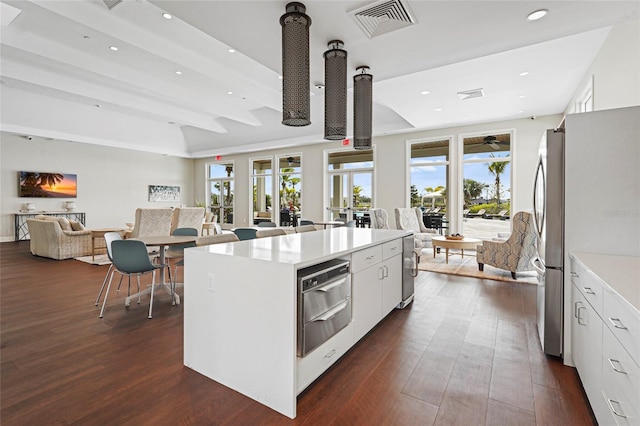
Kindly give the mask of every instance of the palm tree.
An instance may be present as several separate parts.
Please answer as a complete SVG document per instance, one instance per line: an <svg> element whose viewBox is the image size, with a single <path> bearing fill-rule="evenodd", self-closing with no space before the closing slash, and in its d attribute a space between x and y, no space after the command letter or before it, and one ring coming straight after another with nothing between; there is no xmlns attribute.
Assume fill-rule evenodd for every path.
<svg viewBox="0 0 640 426"><path fill-rule="evenodd" d="M472 179L464 179L463 183L464 203L465 207L468 207L473 199L480 197L484 189L485 185Z"/></svg>
<svg viewBox="0 0 640 426"><path fill-rule="evenodd" d="M40 186L45 185L47 185L51 187L55 187L58 183L62 182L64 178L64 175L60 174L48 173L39 173L39 184Z"/></svg>
<svg viewBox="0 0 640 426"><path fill-rule="evenodd" d="M363 188L359 185L354 185L353 188L353 207L359 207L359 199L361 195Z"/></svg>
<svg viewBox="0 0 640 426"><path fill-rule="evenodd" d="M491 174L495 176L495 181L497 208L500 209L500 175L502 174L509 163L508 161L495 161L488 164L488 170ZM490 154L490 157L496 158L494 154Z"/></svg>

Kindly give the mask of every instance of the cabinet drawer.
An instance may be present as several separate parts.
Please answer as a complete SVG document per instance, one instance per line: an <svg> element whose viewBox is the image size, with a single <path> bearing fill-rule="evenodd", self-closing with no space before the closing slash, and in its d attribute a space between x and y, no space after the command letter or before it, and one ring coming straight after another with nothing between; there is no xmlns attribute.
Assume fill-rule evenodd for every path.
<svg viewBox="0 0 640 426"><path fill-rule="evenodd" d="M383 254L382 255L384 260L388 259L402 252L402 239L396 239L398 240L391 241L383 244L382 247Z"/></svg>
<svg viewBox="0 0 640 426"><path fill-rule="evenodd" d="M640 314L623 300L615 293L609 289L604 289L604 311L603 320L607 327L622 345L637 365L640 365Z"/></svg>
<svg viewBox="0 0 640 426"><path fill-rule="evenodd" d="M377 246L372 247L359 251L352 253L351 268L351 272L356 273L378 263L382 262L382 244Z"/></svg>
<svg viewBox="0 0 640 426"><path fill-rule="evenodd" d="M305 357L297 358L297 393L299 394L343 355L346 353L353 343L353 326L350 324L342 330Z"/></svg>
<svg viewBox="0 0 640 426"><path fill-rule="evenodd" d="M602 365L603 375L603 395L609 416L617 425L636 425L640 424L639 410L640 406L640 369L623 348L608 328L603 326L603 361ZM609 424L605 420L603 424Z"/></svg>
<svg viewBox="0 0 640 426"><path fill-rule="evenodd" d="M571 280L578 290L583 294L585 298L598 314L598 315L602 316L603 308L603 283L592 273L588 271L580 264L572 258L570 264Z"/></svg>

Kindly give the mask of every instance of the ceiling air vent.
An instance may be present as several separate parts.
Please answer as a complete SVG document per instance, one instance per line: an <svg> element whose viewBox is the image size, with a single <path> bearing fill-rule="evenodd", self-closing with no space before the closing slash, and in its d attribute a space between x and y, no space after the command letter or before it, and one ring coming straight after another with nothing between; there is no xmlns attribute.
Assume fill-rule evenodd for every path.
<svg viewBox="0 0 640 426"><path fill-rule="evenodd" d="M399 0L383 0L353 11L349 13L366 35L371 38L399 29L416 24L416 20L409 8L408 5Z"/></svg>
<svg viewBox="0 0 640 426"><path fill-rule="evenodd" d="M111 9L121 2L123 0L102 0L104 3L108 8L109 9Z"/></svg>
<svg viewBox="0 0 640 426"><path fill-rule="evenodd" d="M457 92L457 94L460 100L465 100L484 97L484 93L482 88L470 90L465 91Z"/></svg>

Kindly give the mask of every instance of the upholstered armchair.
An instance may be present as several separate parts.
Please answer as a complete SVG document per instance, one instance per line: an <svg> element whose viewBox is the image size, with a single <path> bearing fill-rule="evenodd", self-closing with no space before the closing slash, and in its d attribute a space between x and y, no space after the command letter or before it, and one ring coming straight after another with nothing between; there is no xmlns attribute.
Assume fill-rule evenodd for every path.
<svg viewBox="0 0 640 426"><path fill-rule="evenodd" d="M205 216L205 207L180 207L174 209L173 212L170 233L173 234L174 229L183 228L195 228L200 236L201 233Z"/></svg>
<svg viewBox="0 0 640 426"><path fill-rule="evenodd" d="M404 230L410 230L414 231L414 237L416 241L416 248L422 249L432 247L431 240L437 231L433 229L429 229L425 227L422 221L422 211L418 208L395 208L396 228Z"/></svg>
<svg viewBox="0 0 640 426"><path fill-rule="evenodd" d="M532 215L527 212L517 212L512 219L512 234L504 241L483 241L482 245L477 247L477 260L480 271L483 271L485 263L498 268L510 271L513 278L516 279L516 272L531 271L535 270L532 265L532 261L537 255L537 235L534 227Z"/></svg>
<svg viewBox="0 0 640 426"><path fill-rule="evenodd" d="M135 221L133 229L125 233L125 238L135 238L153 236L168 236L171 232L173 212L170 208L137 208L135 214ZM204 216L203 212L200 221L202 222Z"/></svg>
<svg viewBox="0 0 640 426"><path fill-rule="evenodd" d="M371 228L376 229L389 229L388 216L386 209L376 208L369 209L371 221Z"/></svg>
<svg viewBox="0 0 640 426"><path fill-rule="evenodd" d="M84 256L91 255L92 251L92 235L90 230L85 229L83 225L79 222L71 221L63 217L43 216L37 216L32 219L27 219L27 224L30 236L30 250L33 255L60 260L74 258Z"/></svg>

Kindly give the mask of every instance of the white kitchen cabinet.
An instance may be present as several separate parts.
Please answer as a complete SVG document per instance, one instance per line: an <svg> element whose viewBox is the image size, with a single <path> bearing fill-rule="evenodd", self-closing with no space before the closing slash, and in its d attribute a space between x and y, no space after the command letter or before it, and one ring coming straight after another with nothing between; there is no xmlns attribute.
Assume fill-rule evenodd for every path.
<svg viewBox="0 0 640 426"><path fill-rule="evenodd" d="M572 302L571 341L573 360L596 418L602 425L640 425L640 285L640 257L603 255L588 253L570 253Z"/></svg>
<svg viewBox="0 0 640 426"><path fill-rule="evenodd" d="M382 286L382 316L384 317L396 307L402 300L402 240L396 240L391 242L383 244L383 260L381 267L383 271Z"/></svg>
<svg viewBox="0 0 640 426"><path fill-rule="evenodd" d="M597 418L601 417L605 411L600 396L602 385L601 370L602 360L602 321L594 309L574 283L572 289L573 302L572 335L573 359L585 390Z"/></svg>
<svg viewBox="0 0 640 426"><path fill-rule="evenodd" d="M365 335L379 322L382 317L382 282L381 278L382 272L380 263L376 263L363 270L352 274L352 321L354 328L354 341L358 341Z"/></svg>

